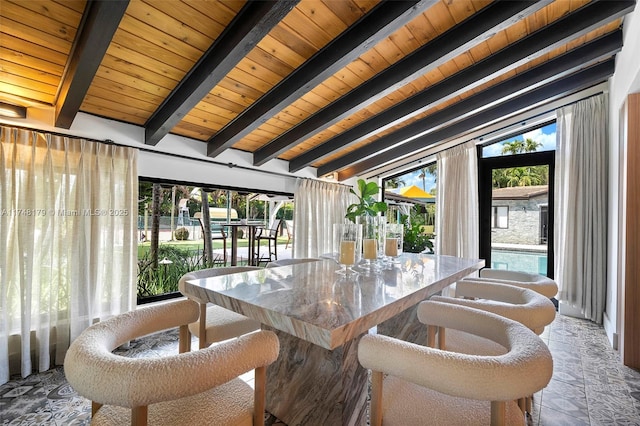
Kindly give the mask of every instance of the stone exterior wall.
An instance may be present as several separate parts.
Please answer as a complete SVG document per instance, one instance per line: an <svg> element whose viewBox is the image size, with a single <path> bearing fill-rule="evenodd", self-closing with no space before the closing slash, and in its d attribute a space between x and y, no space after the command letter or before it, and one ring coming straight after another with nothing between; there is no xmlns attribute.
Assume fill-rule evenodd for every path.
<svg viewBox="0 0 640 426"><path fill-rule="evenodd" d="M503 243L524 244L537 245L541 243L540 226L540 205L547 204L547 196L533 198L528 200L493 200L492 206L508 206L509 210L508 215L508 228L492 228L492 243Z"/></svg>

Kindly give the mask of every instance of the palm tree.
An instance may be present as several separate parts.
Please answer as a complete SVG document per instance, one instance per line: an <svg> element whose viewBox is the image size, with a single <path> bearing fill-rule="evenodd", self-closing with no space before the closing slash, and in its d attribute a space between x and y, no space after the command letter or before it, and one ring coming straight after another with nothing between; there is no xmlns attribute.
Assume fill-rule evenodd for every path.
<svg viewBox="0 0 640 426"><path fill-rule="evenodd" d="M512 155L517 154L531 152L535 152L538 148L542 146L542 143L533 140L529 138L525 140L517 140L517 139L508 142L504 142L501 152L503 154L508 154Z"/></svg>
<svg viewBox="0 0 640 426"><path fill-rule="evenodd" d="M418 178L422 179L423 189L426 193L426 181L427 169L428 168L424 167L420 169L420 173L418 176Z"/></svg>
<svg viewBox="0 0 640 426"><path fill-rule="evenodd" d="M543 185L548 183L548 168L545 166L535 166L531 167L521 167L502 169L494 169L492 177L493 187L498 188L520 186ZM528 138L525 140L516 140L504 142L501 150L502 154L514 155L523 153L534 152L543 144Z"/></svg>
<svg viewBox="0 0 640 426"><path fill-rule="evenodd" d="M201 189L202 215L203 234L204 244L204 253L203 265L213 264L213 259L212 240L210 218L209 202L208 201L209 197L209 193L202 189Z"/></svg>
<svg viewBox="0 0 640 426"><path fill-rule="evenodd" d="M152 222L151 231L150 254L151 266L153 269L157 269L158 265L159 230L160 218L160 212L162 193L162 189L159 183L154 183L152 193Z"/></svg>
<svg viewBox="0 0 640 426"><path fill-rule="evenodd" d="M406 184L401 178L395 177L394 178L390 178L385 180L384 183L385 189L393 189L397 188Z"/></svg>

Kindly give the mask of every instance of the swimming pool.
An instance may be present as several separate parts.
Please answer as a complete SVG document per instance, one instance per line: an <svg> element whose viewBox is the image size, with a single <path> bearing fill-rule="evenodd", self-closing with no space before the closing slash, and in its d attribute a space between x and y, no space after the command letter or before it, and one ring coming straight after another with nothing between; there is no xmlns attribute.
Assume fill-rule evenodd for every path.
<svg viewBox="0 0 640 426"><path fill-rule="evenodd" d="M547 275L547 253L531 252L522 252L498 250L492 250L491 255L491 268L525 272L544 275Z"/></svg>

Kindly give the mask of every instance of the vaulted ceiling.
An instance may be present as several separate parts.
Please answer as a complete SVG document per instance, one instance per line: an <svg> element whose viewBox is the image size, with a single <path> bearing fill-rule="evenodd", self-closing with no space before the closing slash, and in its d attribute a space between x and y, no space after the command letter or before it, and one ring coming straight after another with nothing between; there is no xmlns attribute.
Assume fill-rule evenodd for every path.
<svg viewBox="0 0 640 426"><path fill-rule="evenodd" d="M68 129L79 111L144 127L147 145L170 143L164 136L171 133L201 141L212 159L231 148L252 153L254 165L258 167L277 157L288 162L291 173L312 166L320 177L336 171L341 181L468 132L486 123L606 81L613 74L615 54L621 49L623 17L635 7L635 1L548 0L544 1L427 0L403 1L341 0L244 1L236 0L0 0L0 100L55 106L55 126Z"/></svg>

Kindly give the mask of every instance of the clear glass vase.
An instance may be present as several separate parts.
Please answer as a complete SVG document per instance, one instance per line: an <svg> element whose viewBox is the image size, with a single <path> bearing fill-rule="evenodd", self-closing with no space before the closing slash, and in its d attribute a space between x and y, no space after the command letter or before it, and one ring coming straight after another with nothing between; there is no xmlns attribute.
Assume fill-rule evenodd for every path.
<svg viewBox="0 0 640 426"><path fill-rule="evenodd" d="M362 263L362 268L371 272L376 272L379 268L378 261L382 256L384 249L384 218L380 216L360 216L359 220L363 227L363 240L362 244L363 248Z"/></svg>
<svg viewBox="0 0 640 426"><path fill-rule="evenodd" d="M354 223L340 223L333 225L333 251L337 256L337 260L341 267L338 273L347 274L357 272L352 268L361 260L362 252L362 225Z"/></svg>

